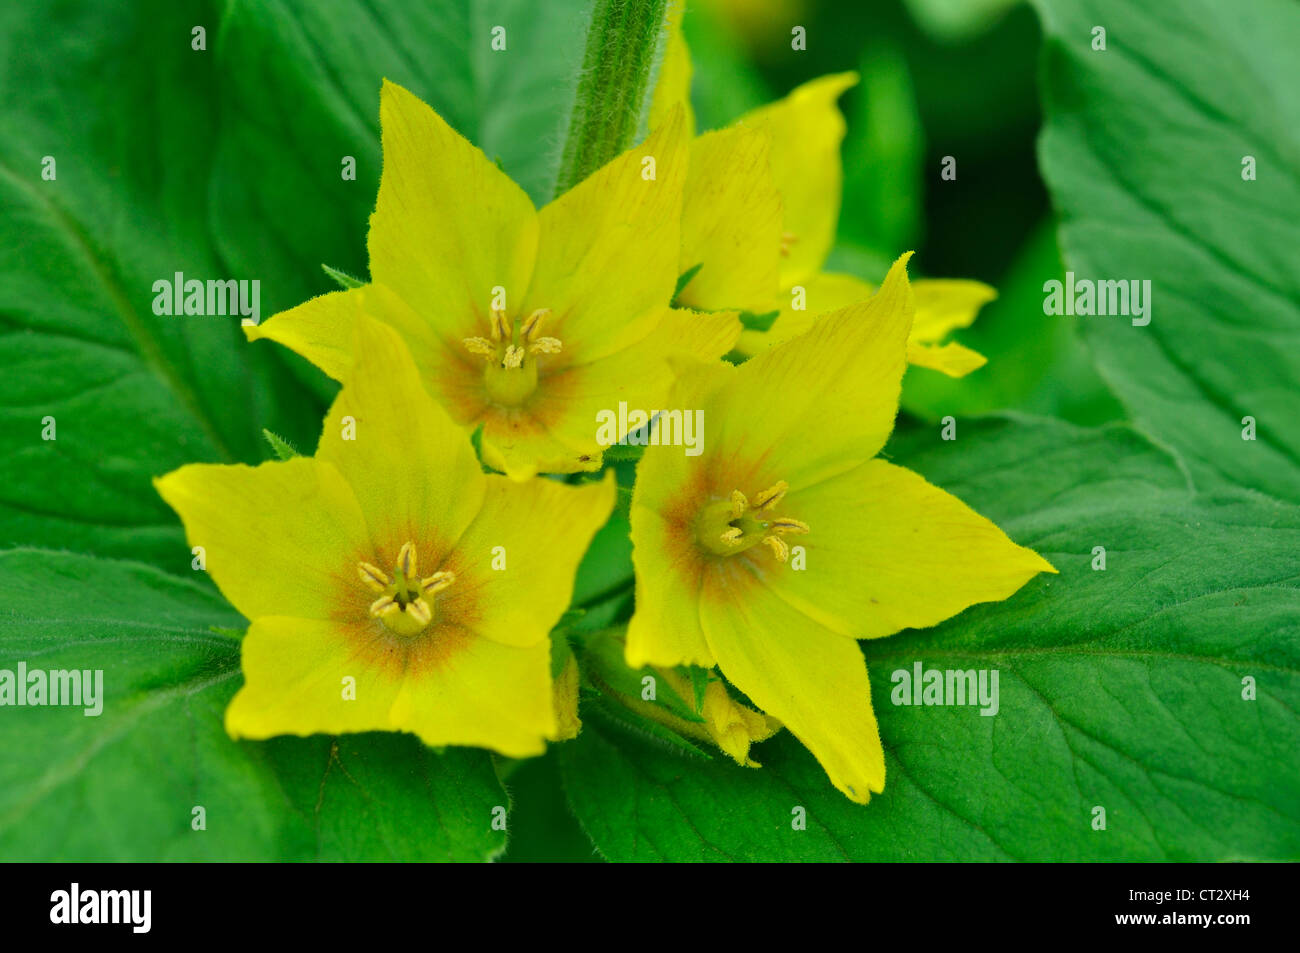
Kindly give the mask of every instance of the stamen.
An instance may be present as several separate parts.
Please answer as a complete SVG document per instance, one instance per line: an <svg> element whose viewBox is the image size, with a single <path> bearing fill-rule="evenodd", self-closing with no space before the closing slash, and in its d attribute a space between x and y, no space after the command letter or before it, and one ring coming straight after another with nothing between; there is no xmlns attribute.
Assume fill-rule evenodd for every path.
<svg viewBox="0 0 1300 953"><path fill-rule="evenodd" d="M436 595L455 583L455 573L448 571L439 571L417 581L418 562L415 544L409 541L401 546L396 558L393 577L367 561L359 563L358 570L361 580L368 588L381 594L369 606L370 615L381 620L388 629L399 636L414 636L424 630L433 620Z"/></svg>
<svg viewBox="0 0 1300 953"><path fill-rule="evenodd" d="M455 573L448 571L440 571L420 581L420 587L423 593L431 596L448 588L455 582Z"/></svg>
<svg viewBox="0 0 1300 953"><path fill-rule="evenodd" d="M495 310L491 312L490 321L490 329L493 342L499 342L503 340L509 340L512 335L510 322L508 321L504 312Z"/></svg>
<svg viewBox="0 0 1300 953"><path fill-rule="evenodd" d="M806 523L796 519L786 517L782 517L774 520L769 524L769 528L775 533L779 535L792 534L805 534L810 532L810 526Z"/></svg>
<svg viewBox="0 0 1300 953"><path fill-rule="evenodd" d="M506 350L502 360L502 366L506 368L518 368L522 366L525 355L524 348L514 345L510 345Z"/></svg>
<svg viewBox="0 0 1300 953"><path fill-rule="evenodd" d="M781 480L771 487L759 494L753 501L753 506L758 509L770 510L784 497L789 487L787 481Z"/></svg>
<svg viewBox="0 0 1300 953"><path fill-rule="evenodd" d="M787 231L782 233L779 252L782 257L789 257L793 246L798 240L797 235Z"/></svg>
<svg viewBox="0 0 1300 953"><path fill-rule="evenodd" d="M417 598L405 607L406 612L411 618L415 622L422 627L427 626L432 619L432 610L426 601L422 598Z"/></svg>
<svg viewBox="0 0 1300 953"><path fill-rule="evenodd" d="M787 561L789 554L789 546L781 539L777 536L773 535L769 535L762 538L762 543L768 546L772 549L773 553L777 560L783 563Z"/></svg>
<svg viewBox="0 0 1300 953"><path fill-rule="evenodd" d="M788 482L781 480L751 498L739 489L732 490L728 497L707 502L694 521L696 541L706 550L718 556L734 556L742 554L761 544L767 546L779 562L788 562L792 549L782 537L790 535L803 535L812 532L809 524L794 517L769 513L785 498L789 487Z"/></svg>
<svg viewBox="0 0 1300 953"><path fill-rule="evenodd" d="M533 311L525 320L521 328L521 332L524 339L529 342L536 341L542 325L551 313L551 308L541 308Z"/></svg>
<svg viewBox="0 0 1300 953"><path fill-rule="evenodd" d="M476 336L463 339L462 343L470 353L481 355L489 362L493 359L496 353L496 348L493 343L485 338Z"/></svg>
<svg viewBox="0 0 1300 953"><path fill-rule="evenodd" d="M413 544L409 541L403 544L399 551L397 559L397 567L405 577L410 578L416 576L416 556Z"/></svg>
<svg viewBox="0 0 1300 953"><path fill-rule="evenodd" d="M359 562L358 571L361 581L376 593L383 593L390 584L389 576L381 570L368 562Z"/></svg>
<svg viewBox="0 0 1300 953"><path fill-rule="evenodd" d="M534 353L545 353L550 354L561 352L562 343L558 338L550 337L539 337L529 345L529 350Z"/></svg>

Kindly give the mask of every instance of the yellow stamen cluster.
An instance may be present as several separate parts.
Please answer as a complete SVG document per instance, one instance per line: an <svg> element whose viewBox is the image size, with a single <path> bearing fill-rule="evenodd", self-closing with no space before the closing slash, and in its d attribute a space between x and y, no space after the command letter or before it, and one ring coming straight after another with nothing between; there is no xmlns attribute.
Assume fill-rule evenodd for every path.
<svg viewBox="0 0 1300 953"><path fill-rule="evenodd" d="M399 549L392 577L373 564L363 561L358 564L358 573L362 583L380 596L372 602L369 608L370 615L382 621L388 629L400 635L413 635L423 630L433 619L434 596L454 583L454 572L440 571L422 579L418 579L416 551L413 543L408 541Z"/></svg>
<svg viewBox="0 0 1300 953"><path fill-rule="evenodd" d="M758 494L751 501L739 490L733 491L729 499L706 508L701 517L699 538L706 548L721 555L729 555L742 552L760 543L768 547L778 561L785 562L789 559L790 548L783 536L809 533L810 529L808 523L788 517L771 517L767 515L781 502L789 488L785 481L780 481Z"/></svg>
<svg viewBox="0 0 1300 953"><path fill-rule="evenodd" d="M469 352L483 357L486 362L507 369L518 369L523 367L526 354L555 354L562 350L562 342L557 338L540 335L542 326L552 309L543 308L533 311L518 327L501 311L492 311L490 317L490 339L479 336L465 338L462 342Z"/></svg>
<svg viewBox="0 0 1300 953"><path fill-rule="evenodd" d="M786 231L781 234L779 254L783 257L789 257L793 246L798 240L797 236L790 232Z"/></svg>

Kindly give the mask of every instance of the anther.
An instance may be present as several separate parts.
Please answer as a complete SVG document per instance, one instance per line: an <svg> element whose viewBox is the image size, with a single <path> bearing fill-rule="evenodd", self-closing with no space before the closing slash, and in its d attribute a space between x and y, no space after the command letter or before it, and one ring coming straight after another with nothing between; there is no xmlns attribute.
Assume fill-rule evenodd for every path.
<svg viewBox="0 0 1300 953"><path fill-rule="evenodd" d="M562 348L562 343L558 338L550 337L539 337L529 345L529 350L533 353L545 353L550 354L559 353Z"/></svg>
<svg viewBox="0 0 1300 953"><path fill-rule="evenodd" d="M507 319L503 311L495 310L491 312L490 323L491 337L494 342L499 342L503 340L509 340L512 335L510 323Z"/></svg>
<svg viewBox="0 0 1300 953"><path fill-rule="evenodd" d="M496 348L492 342L482 337L477 336L473 337L464 338L462 342L466 349L471 353L480 355L490 362L495 356L496 352Z"/></svg>
<svg viewBox="0 0 1300 953"><path fill-rule="evenodd" d="M450 571L440 571L420 581L420 586L422 593L432 596L446 589L455 582L455 574Z"/></svg>
<svg viewBox="0 0 1300 953"><path fill-rule="evenodd" d="M541 308L535 310L525 319L521 328L521 332L524 339L529 342L537 341L543 322L551 315L551 308Z"/></svg>
<svg viewBox="0 0 1300 953"><path fill-rule="evenodd" d="M361 562L358 566L358 573L363 583L377 593L383 593L390 584L389 576L381 570L368 562Z"/></svg>
<svg viewBox="0 0 1300 953"><path fill-rule="evenodd" d="M777 536L773 535L769 535L762 538L762 543L770 548L777 560L783 563L787 561L789 554L789 546L781 539Z"/></svg>
<svg viewBox="0 0 1300 953"><path fill-rule="evenodd" d="M781 480L755 497L753 504L756 509L770 510L784 497L789 487L787 481Z"/></svg>

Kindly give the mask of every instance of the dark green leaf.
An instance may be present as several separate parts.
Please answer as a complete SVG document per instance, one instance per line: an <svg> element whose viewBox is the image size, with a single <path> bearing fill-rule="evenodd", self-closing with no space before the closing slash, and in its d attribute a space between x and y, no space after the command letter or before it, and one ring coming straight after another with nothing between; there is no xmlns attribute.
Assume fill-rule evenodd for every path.
<svg viewBox="0 0 1300 953"><path fill-rule="evenodd" d="M239 625L240 619L210 588L134 563L28 550L0 553L0 669L103 670L103 713L89 718L77 707L2 708L0 717L0 857L7 861L312 860L484 860L504 849L504 833L491 829L493 807L510 807L486 752L460 748L437 755L407 734L373 734L235 743L225 734L222 718L227 703L241 683L238 639L211 630ZM206 830L193 830L194 807L204 808Z"/></svg>

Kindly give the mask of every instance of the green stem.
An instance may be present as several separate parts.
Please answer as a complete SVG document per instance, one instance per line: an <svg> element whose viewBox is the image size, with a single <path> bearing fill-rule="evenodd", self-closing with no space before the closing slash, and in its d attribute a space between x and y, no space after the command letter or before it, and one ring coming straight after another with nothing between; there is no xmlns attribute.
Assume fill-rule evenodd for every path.
<svg viewBox="0 0 1300 953"><path fill-rule="evenodd" d="M556 196L562 194L633 145L647 100L647 88L663 32L668 0L594 0L582 68L556 183Z"/></svg>

